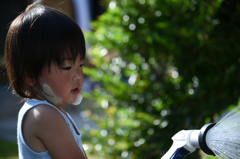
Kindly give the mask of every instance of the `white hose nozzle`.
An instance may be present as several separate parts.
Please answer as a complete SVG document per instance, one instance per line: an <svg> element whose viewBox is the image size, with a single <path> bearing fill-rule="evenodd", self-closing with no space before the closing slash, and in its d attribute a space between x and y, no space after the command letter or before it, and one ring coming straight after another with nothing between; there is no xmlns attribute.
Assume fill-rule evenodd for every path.
<svg viewBox="0 0 240 159"><path fill-rule="evenodd" d="M168 151L161 159L171 159L178 158L176 159L182 158L186 155L195 151L197 149L195 148L200 148L207 154L215 156L215 155L209 147L208 147L206 139L207 134L208 130L212 128L215 124L211 123L209 124L207 124L202 127L201 130L182 130L176 134L172 137L173 143L171 147Z"/></svg>

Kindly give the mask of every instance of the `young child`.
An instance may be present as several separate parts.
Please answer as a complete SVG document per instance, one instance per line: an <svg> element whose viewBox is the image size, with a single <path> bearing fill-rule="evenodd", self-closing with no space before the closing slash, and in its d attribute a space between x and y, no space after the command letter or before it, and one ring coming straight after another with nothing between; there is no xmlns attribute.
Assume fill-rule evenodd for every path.
<svg viewBox="0 0 240 159"><path fill-rule="evenodd" d="M74 103L79 104L82 98L80 94L83 84L84 79L83 70L85 54L85 42L83 34L80 28L71 18L59 11L36 2L26 8L25 12L19 15L11 24L6 38L5 52L6 68L11 85L16 93L26 101L19 113L17 132L19 155L19 159L48 159L52 158L61 159L86 159L87 157L83 149L81 139L81 135L71 117L63 110L62 106Z"/></svg>

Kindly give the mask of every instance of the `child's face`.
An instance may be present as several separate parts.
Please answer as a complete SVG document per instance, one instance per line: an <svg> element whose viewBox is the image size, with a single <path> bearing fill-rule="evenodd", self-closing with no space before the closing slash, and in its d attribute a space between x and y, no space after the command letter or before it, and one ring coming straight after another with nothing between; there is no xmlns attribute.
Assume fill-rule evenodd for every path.
<svg viewBox="0 0 240 159"><path fill-rule="evenodd" d="M50 71L49 70L47 66L43 68L43 69L39 80L41 84L45 82L49 84L51 88L55 91L56 94L62 98L62 103L59 105L67 105L73 103L76 99L78 94L81 92L84 80L83 69L84 64L84 60L81 60L79 56L78 56L74 64L73 59L65 59L64 62L63 66L59 68L57 64L51 64Z"/></svg>

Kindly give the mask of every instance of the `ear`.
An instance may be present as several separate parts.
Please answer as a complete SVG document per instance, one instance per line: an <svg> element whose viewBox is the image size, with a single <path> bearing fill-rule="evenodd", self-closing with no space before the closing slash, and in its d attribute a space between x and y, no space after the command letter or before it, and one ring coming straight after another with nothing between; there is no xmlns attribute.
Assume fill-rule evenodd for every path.
<svg viewBox="0 0 240 159"><path fill-rule="evenodd" d="M36 81L28 76L25 76L24 81L25 79L25 83L29 86L34 86L36 82Z"/></svg>

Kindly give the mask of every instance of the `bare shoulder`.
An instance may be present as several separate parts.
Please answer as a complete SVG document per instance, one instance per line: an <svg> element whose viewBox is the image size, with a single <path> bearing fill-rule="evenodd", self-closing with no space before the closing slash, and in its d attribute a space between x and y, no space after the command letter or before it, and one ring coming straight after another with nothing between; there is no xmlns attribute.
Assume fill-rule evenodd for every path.
<svg viewBox="0 0 240 159"><path fill-rule="evenodd" d="M46 120L49 121L50 119L54 119L56 117L61 117L61 115L58 111L57 109L47 105L40 105L36 106L28 111L26 115L26 118L31 118L33 122L39 122L37 123L41 122L39 123L46 121Z"/></svg>
<svg viewBox="0 0 240 159"><path fill-rule="evenodd" d="M29 116L30 116L36 119L37 121L37 119L41 119L41 117L46 116L49 114L53 113L57 113L58 111L54 108L51 106L46 105L42 104L37 106L36 106L32 108L28 111L26 115Z"/></svg>
<svg viewBox="0 0 240 159"><path fill-rule="evenodd" d="M38 138L41 139L46 136L52 132L56 131L54 130L68 129L70 130L65 120L57 109L47 105L39 105L29 110L25 116L24 120L24 124L33 135Z"/></svg>
<svg viewBox="0 0 240 159"><path fill-rule="evenodd" d="M24 118L24 125L27 125L33 129L30 130L36 130L37 132L41 130L44 127L51 124L55 123L56 120L58 120L62 121L63 119L60 113L54 108L50 106L46 105L38 105L29 110L26 114Z"/></svg>
<svg viewBox="0 0 240 159"><path fill-rule="evenodd" d="M44 127L50 125L54 124L50 122L55 122L52 120L61 120L61 116L59 112L54 108L50 106L46 105L40 105L35 107L34 107L27 112L23 120L22 129L23 136L27 144L33 151L38 152L43 152L47 150L47 148L40 138L39 137L38 133L42 134L45 129Z"/></svg>
<svg viewBox="0 0 240 159"><path fill-rule="evenodd" d="M39 142L32 143L30 138L30 143L37 148L43 149L42 145L43 146L44 146L46 150L48 150L52 157L53 158L69 158L69 156L72 158L80 158L84 159L84 157L83 153L77 144L69 127L65 120L58 110L50 106L46 105L40 105L31 109L26 115L24 123L26 127L23 129L24 133L28 134L28 136L32 136L32 139ZM36 145L37 143L39 146L38 148Z"/></svg>

